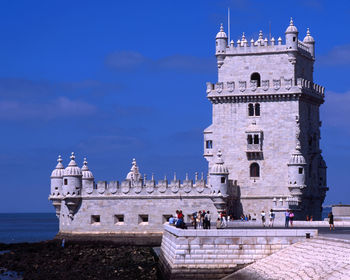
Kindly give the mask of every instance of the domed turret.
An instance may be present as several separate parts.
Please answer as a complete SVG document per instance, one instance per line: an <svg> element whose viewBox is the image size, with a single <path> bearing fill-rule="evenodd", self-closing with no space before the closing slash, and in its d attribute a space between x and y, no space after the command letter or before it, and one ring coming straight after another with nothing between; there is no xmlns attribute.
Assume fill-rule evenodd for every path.
<svg viewBox="0 0 350 280"><path fill-rule="evenodd" d="M315 55L315 41L313 37L311 36L309 28L307 28L307 34L304 39L303 42L303 43L309 47L309 50L313 58Z"/></svg>
<svg viewBox="0 0 350 280"><path fill-rule="evenodd" d="M290 24L286 30L285 34L286 40L286 46L288 50L297 50L298 48L298 31L296 27L297 26L294 26L293 20L291 17Z"/></svg>
<svg viewBox="0 0 350 280"><path fill-rule="evenodd" d="M218 67L220 68L223 63L224 58L223 54L226 52L227 42L228 41L226 33L224 31L223 24L221 24L220 31L217 33L216 38L216 52Z"/></svg>
<svg viewBox="0 0 350 280"><path fill-rule="evenodd" d="M62 159L60 155L59 155L57 160L58 164L57 164L55 169L52 171L51 176L51 195L56 196L58 196L62 194L63 177L64 171L64 167L62 163Z"/></svg>
<svg viewBox="0 0 350 280"><path fill-rule="evenodd" d="M66 196L73 196L80 195L80 193L82 185L82 172L75 161L75 155L73 151L70 158L71 160L66 168L65 167L63 178L63 194Z"/></svg>
<svg viewBox="0 0 350 280"><path fill-rule="evenodd" d="M217 154L217 159L214 165L211 167L210 172L210 183L213 193L222 194L223 196L227 196L228 178L229 172L228 168L224 165L224 162L222 158L222 154L220 150L219 150Z"/></svg>
<svg viewBox="0 0 350 280"><path fill-rule="evenodd" d="M82 173L82 187L84 191L88 190L92 191L93 190L94 182L94 177L92 173L89 169L87 161L85 157L84 160L83 165L81 169Z"/></svg>

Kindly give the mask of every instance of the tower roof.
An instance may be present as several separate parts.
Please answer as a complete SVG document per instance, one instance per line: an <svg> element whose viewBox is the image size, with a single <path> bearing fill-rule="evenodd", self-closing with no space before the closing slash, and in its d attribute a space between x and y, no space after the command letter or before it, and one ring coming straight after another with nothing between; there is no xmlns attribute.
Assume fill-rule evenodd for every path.
<svg viewBox="0 0 350 280"><path fill-rule="evenodd" d="M294 26L293 20L291 17L290 24L286 30L285 34L286 32L286 34L289 33L298 33L298 31L296 27L297 26Z"/></svg>
<svg viewBox="0 0 350 280"><path fill-rule="evenodd" d="M94 177L92 173L89 169L87 164L89 163L87 162L86 158L84 158L83 167L81 168L82 174L82 179L94 179Z"/></svg>
<svg viewBox="0 0 350 280"><path fill-rule="evenodd" d="M217 39L227 39L227 36L225 32L224 31L223 24L221 24L220 29L221 30L217 33L216 38Z"/></svg>
<svg viewBox="0 0 350 280"><path fill-rule="evenodd" d="M314 38L310 35L310 31L308 27L307 29L307 34L303 40L304 43L313 43L315 42Z"/></svg>
<svg viewBox="0 0 350 280"><path fill-rule="evenodd" d="M214 165L211 167L210 174L229 174L229 172L227 166L224 165L224 160L223 162L221 150L219 150L217 154L217 159Z"/></svg>
<svg viewBox="0 0 350 280"><path fill-rule="evenodd" d="M70 161L68 166L65 168L64 172L64 176L82 176L82 172L80 168L78 167L76 162L75 161L75 156L74 152L72 152L70 157L71 161Z"/></svg>
<svg viewBox="0 0 350 280"><path fill-rule="evenodd" d="M59 155L57 160L58 164L57 164L55 169L53 170L51 174L51 178L62 178L64 173L64 167L62 163L62 160L61 155Z"/></svg>
<svg viewBox="0 0 350 280"><path fill-rule="evenodd" d="M306 165L306 161L300 150L301 150L300 146L298 144L295 150L292 154L290 159L288 165Z"/></svg>

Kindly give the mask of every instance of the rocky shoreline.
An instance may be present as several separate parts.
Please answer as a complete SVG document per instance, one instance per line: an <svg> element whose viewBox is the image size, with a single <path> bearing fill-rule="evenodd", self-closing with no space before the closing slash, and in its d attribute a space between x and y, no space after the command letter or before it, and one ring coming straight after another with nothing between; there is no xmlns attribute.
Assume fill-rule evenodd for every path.
<svg viewBox="0 0 350 280"><path fill-rule="evenodd" d="M157 257L153 252L152 247L132 246L123 246L114 244L110 242L90 242L66 241L64 248L61 245L61 241L56 240L33 243L26 243L4 244L0 243L0 251L10 251L0 255L0 267L12 271L20 272L24 279L53 279L118 279L159 279L157 272ZM0 271L0 280L2 275Z"/></svg>

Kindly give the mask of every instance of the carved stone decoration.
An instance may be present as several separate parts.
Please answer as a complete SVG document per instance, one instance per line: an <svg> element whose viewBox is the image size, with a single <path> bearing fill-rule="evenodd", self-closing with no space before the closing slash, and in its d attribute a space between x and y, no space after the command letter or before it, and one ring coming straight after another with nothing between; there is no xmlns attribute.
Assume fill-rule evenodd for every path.
<svg viewBox="0 0 350 280"><path fill-rule="evenodd" d="M269 80L262 80L262 88L265 92L266 91L269 89Z"/></svg>
<svg viewBox="0 0 350 280"><path fill-rule="evenodd" d="M171 190L173 193L177 193L179 190L179 186L176 184L171 187Z"/></svg>
<svg viewBox="0 0 350 280"><path fill-rule="evenodd" d="M190 185L186 185L186 187L185 185L183 189L185 193L187 193L191 192L192 187Z"/></svg>
<svg viewBox="0 0 350 280"><path fill-rule="evenodd" d="M209 82L206 83L207 88L206 92L207 92L208 95L213 89L213 84Z"/></svg>
<svg viewBox="0 0 350 280"><path fill-rule="evenodd" d="M166 190L166 185L164 184L165 185L161 185L158 187L158 191L161 193L164 193Z"/></svg>
<svg viewBox="0 0 350 280"><path fill-rule="evenodd" d="M233 92L235 88L235 83L233 82L227 82L227 87L229 92Z"/></svg>
<svg viewBox="0 0 350 280"><path fill-rule="evenodd" d="M242 93L243 92L246 90L246 81L239 81L239 89Z"/></svg>
<svg viewBox="0 0 350 280"><path fill-rule="evenodd" d="M257 80L251 80L250 82L250 86L252 91L256 91L257 87Z"/></svg>
<svg viewBox="0 0 350 280"><path fill-rule="evenodd" d="M202 193L204 191L204 187L205 186L201 185L196 188L196 189L198 193Z"/></svg>
<svg viewBox="0 0 350 280"><path fill-rule="evenodd" d="M279 90L281 86L281 80L279 79L280 80L275 80L274 78L273 83L273 87L275 90Z"/></svg>
<svg viewBox="0 0 350 280"><path fill-rule="evenodd" d="M152 186L148 186L146 189L147 193L152 193L154 191L154 187Z"/></svg>
<svg viewBox="0 0 350 280"><path fill-rule="evenodd" d="M126 185L124 185L124 187L123 185L121 189L122 193L124 193L125 194L129 192L130 190L130 186Z"/></svg>
<svg viewBox="0 0 350 280"><path fill-rule="evenodd" d="M93 188L91 187L87 188L85 190L87 194L91 194L93 192Z"/></svg>
<svg viewBox="0 0 350 280"><path fill-rule="evenodd" d="M284 79L285 84L285 88L288 90L290 90L292 86L292 79Z"/></svg>
<svg viewBox="0 0 350 280"><path fill-rule="evenodd" d="M218 83L217 83L215 88L216 88L217 93L221 93L223 90L223 84L224 83L220 82Z"/></svg>
<svg viewBox="0 0 350 280"><path fill-rule="evenodd" d="M134 187L134 192L138 194L139 193L142 191L142 187L141 186L138 186Z"/></svg>

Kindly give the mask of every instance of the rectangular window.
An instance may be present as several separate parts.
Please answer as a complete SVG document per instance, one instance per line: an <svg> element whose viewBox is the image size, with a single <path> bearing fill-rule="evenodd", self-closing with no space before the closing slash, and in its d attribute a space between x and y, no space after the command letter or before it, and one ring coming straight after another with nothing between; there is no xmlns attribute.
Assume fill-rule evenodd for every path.
<svg viewBox="0 0 350 280"><path fill-rule="evenodd" d="M256 134L254 136L254 144L259 144L259 136L260 135Z"/></svg>
<svg viewBox="0 0 350 280"><path fill-rule="evenodd" d="M124 215L116 215L115 214L114 219L115 224L124 224Z"/></svg>
<svg viewBox="0 0 350 280"><path fill-rule="evenodd" d="M212 149L213 145L212 140L207 140L206 143L206 148L208 149Z"/></svg>
<svg viewBox="0 0 350 280"><path fill-rule="evenodd" d="M252 135L249 134L247 137L248 144L253 144L253 139Z"/></svg>
<svg viewBox="0 0 350 280"><path fill-rule="evenodd" d="M170 214L166 214L162 216L162 220L163 224L168 222L170 218L172 215Z"/></svg>
<svg viewBox="0 0 350 280"><path fill-rule="evenodd" d="M64 185L67 185L68 184L68 180L66 179L64 179Z"/></svg>
<svg viewBox="0 0 350 280"><path fill-rule="evenodd" d="M99 224L100 222L100 215L91 215L91 224Z"/></svg>
<svg viewBox="0 0 350 280"><path fill-rule="evenodd" d="M221 177L221 183L225 183L225 177Z"/></svg>
<svg viewBox="0 0 350 280"><path fill-rule="evenodd" d="M299 174L303 174L303 168L299 168Z"/></svg>
<svg viewBox="0 0 350 280"><path fill-rule="evenodd" d="M139 220L138 218L139 224L148 224L149 220L149 216L147 215L139 215Z"/></svg>

